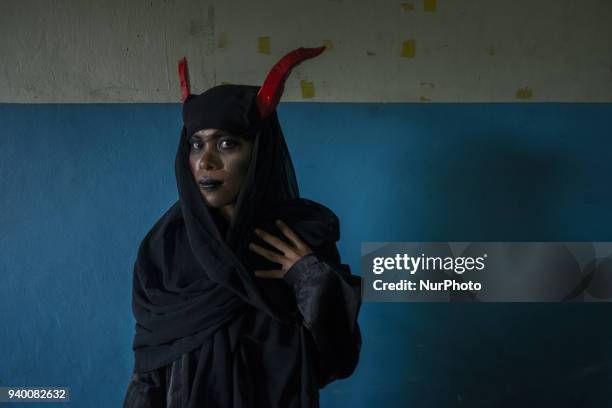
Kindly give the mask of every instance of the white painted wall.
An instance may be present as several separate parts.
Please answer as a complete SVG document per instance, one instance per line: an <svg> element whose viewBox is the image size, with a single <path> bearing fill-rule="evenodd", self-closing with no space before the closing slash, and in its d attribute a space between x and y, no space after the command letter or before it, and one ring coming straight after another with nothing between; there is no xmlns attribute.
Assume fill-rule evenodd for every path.
<svg viewBox="0 0 612 408"><path fill-rule="evenodd" d="M177 60L184 55L189 59L193 92L201 92L211 86L225 82L259 85L275 61L293 48L331 43L331 48L321 56L298 67L288 81L283 101L405 102L410 101L455 102L540 101L612 102L612 0L416 0L408 1L324 0L305 1L191 0L0 0L0 102L34 103L39 102L179 102ZM401 57L403 42L414 39L414 58ZM270 38L270 55L261 53L258 47L260 37ZM302 92L302 81L311 82L315 92L311 99Z"/></svg>

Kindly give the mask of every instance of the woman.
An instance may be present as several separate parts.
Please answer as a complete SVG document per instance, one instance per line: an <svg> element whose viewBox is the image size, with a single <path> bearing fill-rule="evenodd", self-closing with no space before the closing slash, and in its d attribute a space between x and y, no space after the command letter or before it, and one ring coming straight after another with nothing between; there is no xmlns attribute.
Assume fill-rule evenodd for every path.
<svg viewBox="0 0 612 408"><path fill-rule="evenodd" d="M360 306L360 278L351 274L347 265L342 265L335 244L339 237L338 219L332 211L317 203L300 198L291 160L275 111L286 78L293 66L322 52L324 48L308 49L301 48L290 53L275 66L261 88L237 85L216 86L197 96L189 94L184 64L178 69L182 73L184 122L175 163L179 199L153 227L141 243L134 271L133 310L137 322L134 340L135 369L124 400L124 407L318 407L318 390L333 380L350 376L357 365L361 342L357 318Z"/></svg>

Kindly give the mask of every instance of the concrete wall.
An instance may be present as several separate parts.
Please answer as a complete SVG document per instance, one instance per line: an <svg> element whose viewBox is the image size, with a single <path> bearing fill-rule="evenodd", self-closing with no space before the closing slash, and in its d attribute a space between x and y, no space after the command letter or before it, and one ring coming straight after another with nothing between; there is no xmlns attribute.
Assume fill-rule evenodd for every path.
<svg viewBox="0 0 612 408"><path fill-rule="evenodd" d="M0 351L0 385L67 385L72 390L74 407L103 408L120 406L133 367L131 299L132 268L141 238L177 197L173 166L180 125L180 106L163 104L0 105L0 192ZM294 162L302 195L331 207L341 220L340 253L358 275L361 241L612 241L612 191L608 186L612 171L611 104L315 104L282 104L279 115ZM321 393L324 408L483 407L525 406L602 408L612 400L611 304L464 304L364 303L359 320L364 335L360 366L351 378L330 384Z"/></svg>
<svg viewBox="0 0 612 408"><path fill-rule="evenodd" d="M607 0L487 0L445 0L371 1L365 0L267 1L263 3L244 0L217 1L177 0L99 1L67 0L2 0L0 19L0 102L178 102L177 59L186 55L190 63L194 93L224 82L260 85L271 66L288 51L299 46L331 45L326 54L297 68L287 83L284 101L402 102L407 101L485 102L536 101L603 102L612 100L612 4Z"/></svg>

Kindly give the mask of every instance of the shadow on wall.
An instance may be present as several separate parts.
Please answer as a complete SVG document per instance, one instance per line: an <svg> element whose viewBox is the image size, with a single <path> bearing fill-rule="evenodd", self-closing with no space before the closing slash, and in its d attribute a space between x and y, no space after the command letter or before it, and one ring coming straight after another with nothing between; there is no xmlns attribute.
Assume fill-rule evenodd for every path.
<svg viewBox="0 0 612 408"><path fill-rule="evenodd" d="M431 163L443 163L444 172L439 167L432 185L424 186L429 191L435 191L436 199L431 202L431 212L445 218L446 223L439 225L445 228L443 235L449 240L464 240L470 237L484 237L491 241L521 241L554 240L565 232L564 219L560 217L564 209L572 204L567 201L576 193L570 185L573 171L578 167L589 163L580 163L570 156L550 146L535 146L513 142L516 136L495 134L484 137L463 138L465 144L453 154L436 157L436 153L432 152Z"/></svg>
<svg viewBox="0 0 612 408"><path fill-rule="evenodd" d="M420 241L612 241L612 217L606 202L612 200L612 191L604 187L612 170L612 141L608 138L610 105L586 104L364 104L284 105L282 118L304 196L323 202L338 214L342 227L341 254L358 272L360 242ZM612 398L612 391L603 386L612 378L611 355L607 346L612 337L609 321L610 305L605 303L558 304L448 303L365 303L360 317L364 338L361 363L352 379L331 384L322 394L323 406L462 407L533 405L568 407L606 405Z"/></svg>
<svg viewBox="0 0 612 408"><path fill-rule="evenodd" d="M380 398L396 401L395 406L500 407L521 405L571 407L596 405L611 398L606 385L612 371L610 354L606 347L612 333L603 323L611 310L609 304L419 304L365 304L369 331L365 343L372 360L365 365L387 365L380 375ZM419 163L422 176L413 188L421 191L428 203L426 217L437 230L434 235L449 241L554 241L567 236L567 214L581 210L581 190L577 189L575 174L585 172L590 164L551 146L522 144L512 141L523 137L496 135L462 137L446 150L428 149L428 159ZM414 173L413 163L398 153L392 165L398 175ZM411 221L393 216L394 229L408 228ZM394 204L388 212L378 211L380 219L397 213L398 207ZM415 151L405 151L405 156L415 157ZM579 272L570 268L566 272L574 275ZM372 397L371 404L382 401Z"/></svg>

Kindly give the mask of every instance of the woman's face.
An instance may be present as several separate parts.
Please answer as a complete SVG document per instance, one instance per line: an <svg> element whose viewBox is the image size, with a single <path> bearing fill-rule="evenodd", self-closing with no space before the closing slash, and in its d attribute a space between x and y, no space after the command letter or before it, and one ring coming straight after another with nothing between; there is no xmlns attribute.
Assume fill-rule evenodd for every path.
<svg viewBox="0 0 612 408"><path fill-rule="evenodd" d="M249 166L253 142L218 129L203 129L193 134L189 139L190 148L189 159L191 171L206 204L210 207L219 208L226 217L232 215L233 208Z"/></svg>

